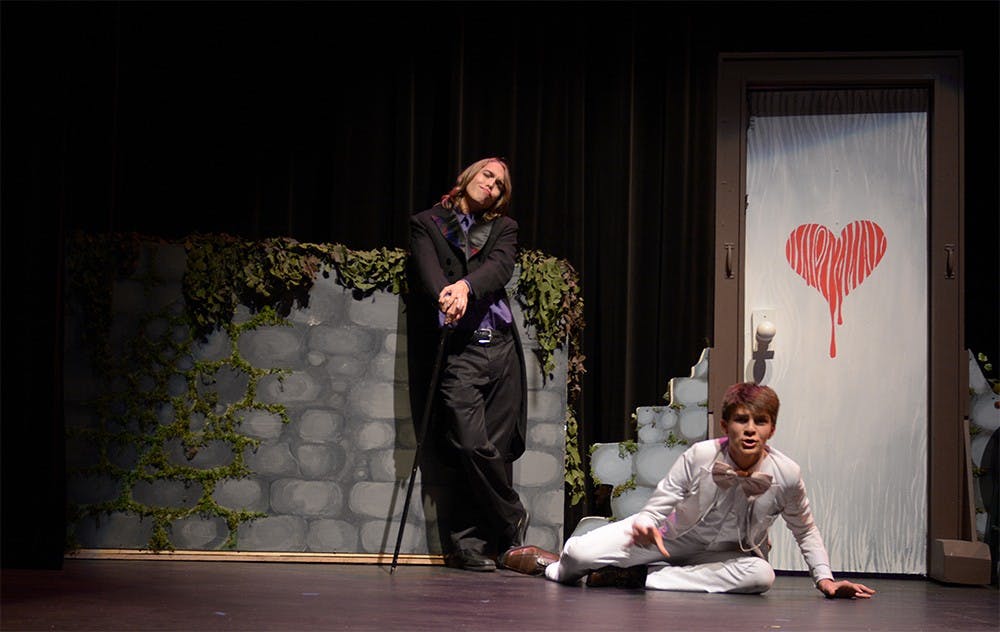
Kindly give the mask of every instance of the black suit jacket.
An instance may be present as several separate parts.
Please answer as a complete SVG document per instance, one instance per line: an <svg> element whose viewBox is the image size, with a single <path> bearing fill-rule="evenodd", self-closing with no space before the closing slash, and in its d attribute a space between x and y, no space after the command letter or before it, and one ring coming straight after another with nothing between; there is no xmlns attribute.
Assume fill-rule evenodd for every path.
<svg viewBox="0 0 1000 632"><path fill-rule="evenodd" d="M411 402L421 406L413 412L422 411L423 395L427 391L431 365L426 359L433 361L433 344L439 337L437 297L444 287L464 278L469 282L474 300L499 300L511 306L505 287L512 277L517 249L517 221L505 216L486 222L478 222L471 227L467 238L452 210L436 205L431 209L412 215L410 223L410 265L408 319L408 336L411 361ZM512 462L525 450L527 393L523 351L516 323L511 324L521 368L521 413L516 423L518 440L514 442L506 458ZM475 328L479 323L458 322L459 328ZM415 356L423 358L424 362L413 362Z"/></svg>

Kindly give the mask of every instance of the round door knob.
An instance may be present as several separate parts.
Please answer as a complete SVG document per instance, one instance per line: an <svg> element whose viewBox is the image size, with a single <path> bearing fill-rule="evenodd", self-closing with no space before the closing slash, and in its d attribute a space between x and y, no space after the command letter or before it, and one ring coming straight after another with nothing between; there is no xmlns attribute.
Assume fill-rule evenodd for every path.
<svg viewBox="0 0 1000 632"><path fill-rule="evenodd" d="M772 341L776 334L776 329L773 322L769 320L764 320L758 324L756 331L756 337L758 342L766 346Z"/></svg>

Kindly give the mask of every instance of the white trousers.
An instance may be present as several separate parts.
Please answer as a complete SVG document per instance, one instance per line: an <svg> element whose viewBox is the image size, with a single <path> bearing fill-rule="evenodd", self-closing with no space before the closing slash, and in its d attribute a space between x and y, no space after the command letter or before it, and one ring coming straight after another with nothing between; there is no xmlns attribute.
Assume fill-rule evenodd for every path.
<svg viewBox="0 0 1000 632"><path fill-rule="evenodd" d="M592 571L606 566L627 567L639 565L649 565L645 587L651 589L719 593L719 592L756 594L765 592L772 586L775 577L773 569L767 561L738 550L706 551L680 541L667 542L666 547L672 556L666 561L655 547L644 547L631 544L633 516L572 537L566 542L559 560L546 568L545 574L548 579L567 584L575 584Z"/></svg>

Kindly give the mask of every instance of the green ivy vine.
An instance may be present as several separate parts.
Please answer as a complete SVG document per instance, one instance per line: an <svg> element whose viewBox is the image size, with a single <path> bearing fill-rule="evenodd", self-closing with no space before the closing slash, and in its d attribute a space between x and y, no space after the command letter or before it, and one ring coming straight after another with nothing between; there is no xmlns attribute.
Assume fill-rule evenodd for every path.
<svg viewBox="0 0 1000 632"><path fill-rule="evenodd" d="M90 462L68 468L68 474L82 481L112 481L116 491L111 498L68 506L70 535L79 521L123 512L153 522L147 547L152 551L173 550L168 532L175 521L191 517L223 519L229 531L222 548L235 548L238 526L265 514L223 507L212 497L220 481L243 478L251 474L244 461L246 449L255 449L259 442L237 430L245 412L264 409L289 422L283 406L262 403L255 398L259 380L268 375L284 376L285 370L255 368L240 355L238 341L242 334L262 326L285 324L273 309L266 306L246 322L222 324L229 341L229 355L213 360L194 360L195 329L187 313L174 304L146 310L111 343L111 298L115 281L127 280L142 287L143 300L149 302L161 280L156 278L150 265L140 266L141 239L133 235L121 237L76 237L69 252L71 308L79 311L80 336L89 352L99 388L95 397L84 404L91 417L89 423L69 425L66 439L90 446L93 453ZM197 491L197 500L185 507L155 506L137 500L134 492L141 483L155 484L166 480ZM247 376L243 397L223 405L212 385L223 369ZM200 466L192 463L202 449L215 442L227 446L231 461ZM68 534L67 548L76 548L76 541ZM129 248L115 248L115 244L130 244Z"/></svg>
<svg viewBox="0 0 1000 632"><path fill-rule="evenodd" d="M539 358L544 374L548 376L554 366L553 353L557 348L567 344L567 386L565 474L571 505L579 503L585 496L585 478L578 440L578 421L576 415L581 390L585 357L582 351L582 333L585 326L583 300L578 274L567 261L546 255L536 250L521 250L517 259L521 269L515 294L524 311L528 324L535 328L539 346Z"/></svg>

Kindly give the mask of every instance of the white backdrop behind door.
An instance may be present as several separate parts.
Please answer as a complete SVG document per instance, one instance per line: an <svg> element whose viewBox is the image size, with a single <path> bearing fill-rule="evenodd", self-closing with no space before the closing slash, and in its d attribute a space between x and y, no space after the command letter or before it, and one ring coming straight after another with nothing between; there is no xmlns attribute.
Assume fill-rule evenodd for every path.
<svg viewBox="0 0 1000 632"><path fill-rule="evenodd" d="M926 573L928 309L927 282L927 112L752 116L747 138L747 186L745 312L746 379L753 379L751 312L770 309L777 331L772 347L775 355L758 366L758 375L779 394L781 405L773 446L795 459L802 467L808 494L835 571L922 574ZM777 569L803 571L806 567L790 533L782 524L772 529L772 562Z"/></svg>

